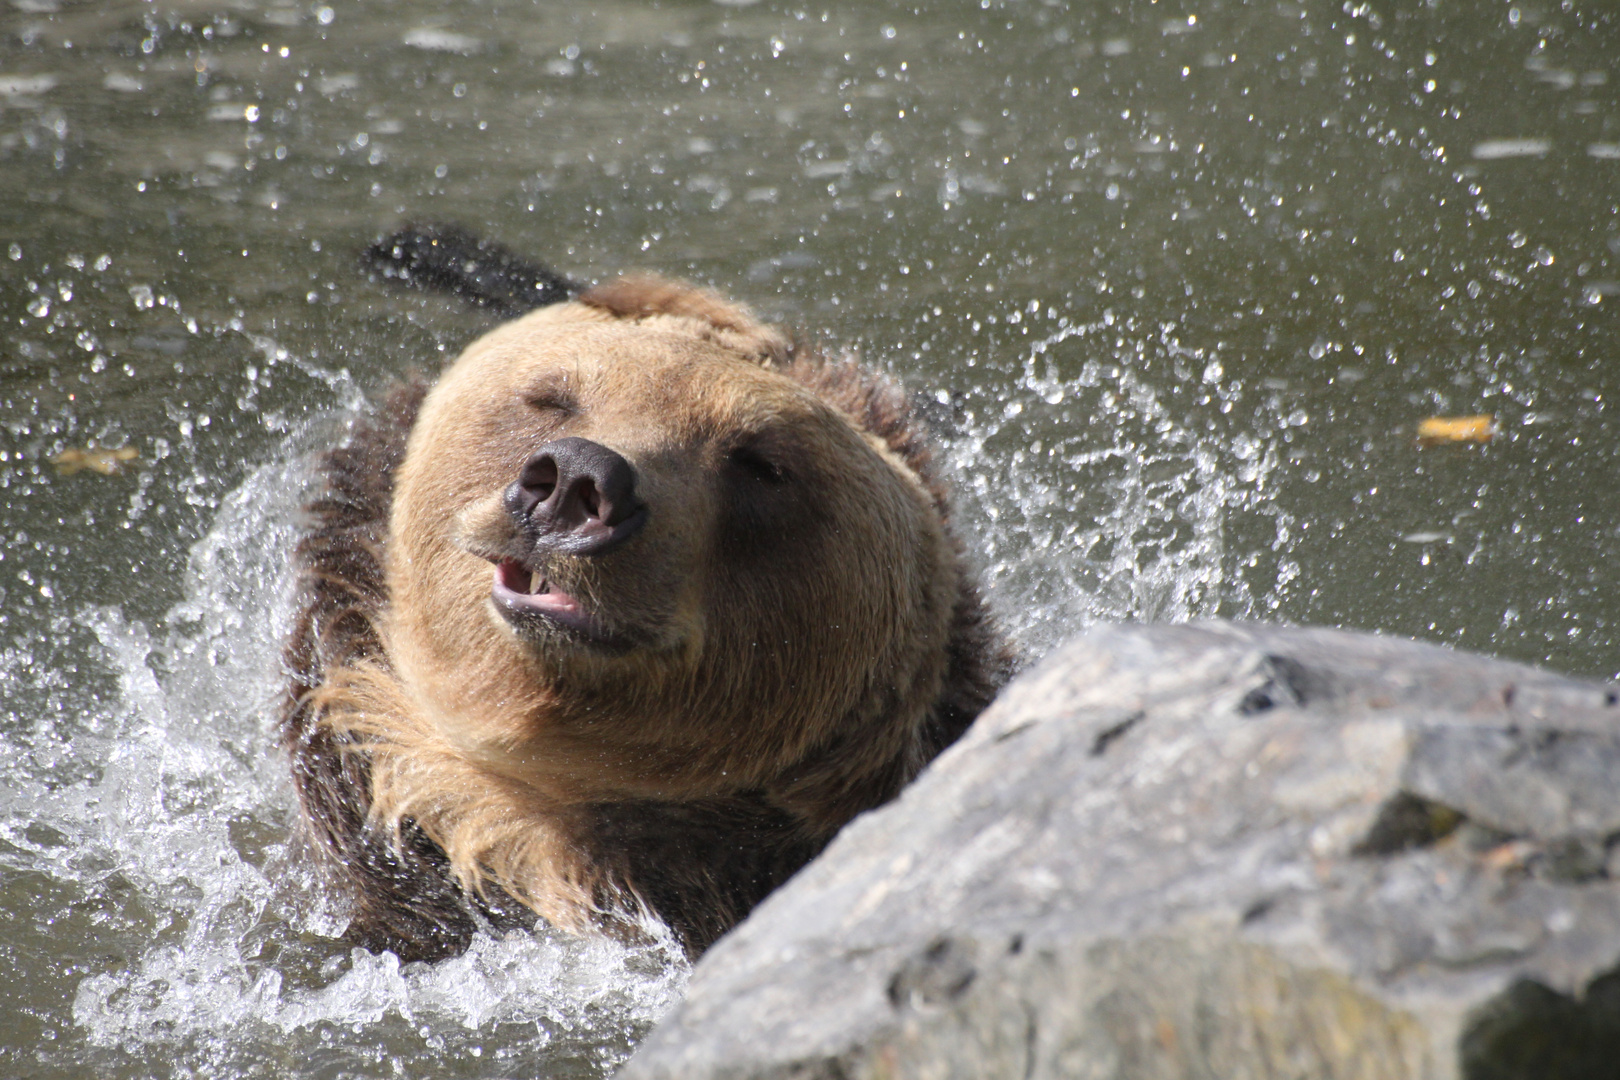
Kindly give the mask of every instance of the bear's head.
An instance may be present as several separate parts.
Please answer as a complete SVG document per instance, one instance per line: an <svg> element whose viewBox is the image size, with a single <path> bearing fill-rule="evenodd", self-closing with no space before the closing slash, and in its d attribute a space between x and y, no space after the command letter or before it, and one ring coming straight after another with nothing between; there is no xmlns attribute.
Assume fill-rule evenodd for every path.
<svg viewBox="0 0 1620 1080"><path fill-rule="evenodd" d="M394 678L424 734L507 790L551 805L757 794L824 834L892 793L921 763L909 749L941 692L960 574L936 493L883 439L792 372L791 350L783 336L709 293L655 279L624 279L506 324L470 346L427 394L396 477L388 534L386 644Z"/></svg>

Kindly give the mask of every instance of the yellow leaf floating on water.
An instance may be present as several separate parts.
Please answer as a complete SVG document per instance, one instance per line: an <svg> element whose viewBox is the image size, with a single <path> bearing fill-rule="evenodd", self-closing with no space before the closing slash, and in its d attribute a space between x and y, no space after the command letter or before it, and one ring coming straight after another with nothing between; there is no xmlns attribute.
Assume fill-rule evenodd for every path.
<svg viewBox="0 0 1620 1080"><path fill-rule="evenodd" d="M104 448L93 443L84 448L68 448L51 459L60 475L69 476L87 469L105 475L111 475L122 470L124 463L138 458L138 452L132 447Z"/></svg>
<svg viewBox="0 0 1620 1080"><path fill-rule="evenodd" d="M1460 442L1490 442L1497 430L1494 417L1489 414L1463 417L1428 417L1419 422L1417 429L1417 438L1420 445L1427 446Z"/></svg>

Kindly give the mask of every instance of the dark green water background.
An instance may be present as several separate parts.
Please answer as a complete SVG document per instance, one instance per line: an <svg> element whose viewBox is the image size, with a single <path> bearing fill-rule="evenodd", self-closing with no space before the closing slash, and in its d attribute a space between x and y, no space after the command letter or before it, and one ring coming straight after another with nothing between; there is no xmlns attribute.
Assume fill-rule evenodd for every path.
<svg viewBox="0 0 1620 1080"><path fill-rule="evenodd" d="M1616 397L1620 392L1620 22L1607 4L1477 0L845 3L557 2L3 0L0 10L0 719L0 1070L14 1076L363 1075L596 1075L680 988L658 956L489 939L466 968L403 972L332 942L333 915L300 906L296 858L281 845L290 804L268 737L288 545L311 453L338 437L360 401L404 371L434 370L490 321L444 301L368 282L356 260L366 241L402 219L455 220L586 279L637 266L698 279L898 376L934 404L994 603L1032 656L1096 618L1252 617L1388 630L1606 678L1620 671ZM1417 446L1415 424L1432 415L1493 414L1500 431L1488 445ZM92 442L139 452L121 475L59 475L52 457Z"/></svg>

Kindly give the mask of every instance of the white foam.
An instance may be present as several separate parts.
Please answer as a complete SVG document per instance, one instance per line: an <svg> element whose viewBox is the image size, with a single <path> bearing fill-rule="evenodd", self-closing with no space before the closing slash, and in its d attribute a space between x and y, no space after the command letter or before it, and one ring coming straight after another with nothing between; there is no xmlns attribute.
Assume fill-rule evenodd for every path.
<svg viewBox="0 0 1620 1080"><path fill-rule="evenodd" d="M578 938L514 931L502 936L480 933L464 954L438 963L402 964L394 954L351 949L342 974L318 989L288 988L276 967L248 965L230 940L188 942L188 947L164 946L143 956L137 970L95 975L81 982L73 1006L74 1020L88 1029L95 1044L131 1047L205 1042L211 1037L271 1030L283 1034L335 1025L357 1035L394 1017L429 1031L444 1025L487 1034L503 1024L533 1025L541 1046L562 1032L590 1039L595 1028L612 1038L624 1028L651 1024L680 998L686 973L670 940L634 948L606 938Z"/></svg>
<svg viewBox="0 0 1620 1080"><path fill-rule="evenodd" d="M101 737L81 733L71 750L101 766L95 780L62 788L23 779L3 796L8 821L47 824L72 839L60 854L36 844L27 863L82 885L117 880L155 928L130 961L78 981L70 1015L86 1041L139 1062L164 1057L211 1076L249 1076L270 1053L285 1053L289 1036L363 1072L380 1061L430 1061L444 1052L447 1029L467 1053L491 1052L544 1069L554 1044L598 1074L626 1054L631 1040L680 998L686 965L668 937L643 945L538 933L478 934L466 954L437 964L402 964L391 954L374 955L334 940L346 924L286 843L294 802L274 734L281 647L293 602L286 568L307 486L304 436L290 443L284 461L260 469L225 500L212 529L191 551L183 600L158 632L108 610L85 611L77 620L97 637L118 685Z"/></svg>

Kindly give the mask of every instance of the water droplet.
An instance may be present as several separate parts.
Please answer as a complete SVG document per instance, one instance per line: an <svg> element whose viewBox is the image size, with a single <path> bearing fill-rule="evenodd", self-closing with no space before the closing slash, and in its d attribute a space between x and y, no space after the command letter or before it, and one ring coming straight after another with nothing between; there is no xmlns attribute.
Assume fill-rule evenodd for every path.
<svg viewBox="0 0 1620 1080"><path fill-rule="evenodd" d="M1522 248L1527 242L1527 235L1522 231L1516 230L1509 234L1508 239L1510 246L1515 249Z"/></svg>

